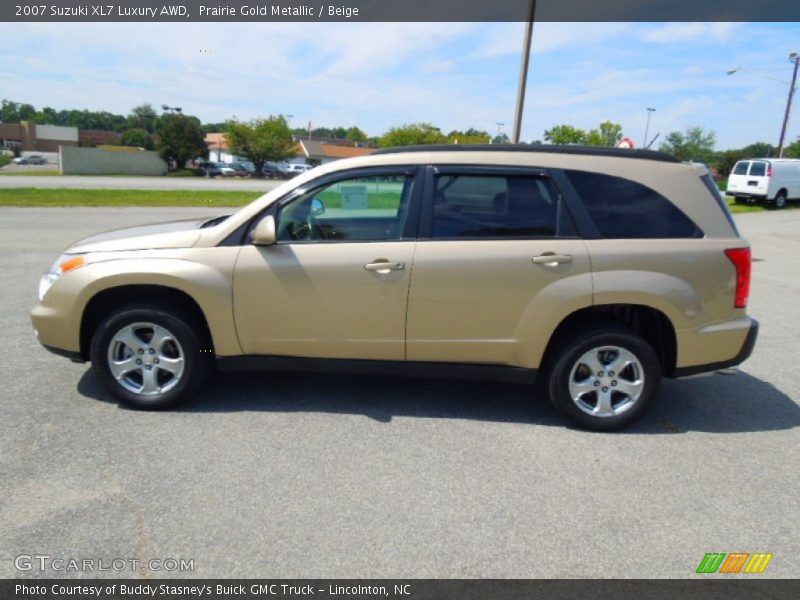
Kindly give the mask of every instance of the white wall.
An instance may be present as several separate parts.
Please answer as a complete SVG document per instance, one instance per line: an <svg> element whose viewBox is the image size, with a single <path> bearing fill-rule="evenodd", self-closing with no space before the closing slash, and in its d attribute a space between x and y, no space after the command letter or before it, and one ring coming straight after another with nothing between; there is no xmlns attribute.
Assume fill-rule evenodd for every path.
<svg viewBox="0 0 800 600"><path fill-rule="evenodd" d="M85 148L61 146L61 173L67 175L108 175L115 174L138 175L165 175L168 169L165 162L154 151L137 151L133 152L119 151L110 151L94 148Z"/></svg>
<svg viewBox="0 0 800 600"><path fill-rule="evenodd" d="M79 140L77 127L71 127L41 124L36 124L36 135L37 139L63 141L78 142Z"/></svg>

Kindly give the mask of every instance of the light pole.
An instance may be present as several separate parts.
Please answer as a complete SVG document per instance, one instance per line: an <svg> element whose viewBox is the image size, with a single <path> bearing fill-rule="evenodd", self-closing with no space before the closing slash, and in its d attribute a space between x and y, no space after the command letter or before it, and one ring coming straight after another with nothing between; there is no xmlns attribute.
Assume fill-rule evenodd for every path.
<svg viewBox="0 0 800 600"><path fill-rule="evenodd" d="M785 137L789 119L797 78L798 70L798 66L800 66L800 53L796 52L791 52L788 57L790 61L794 63L793 73L783 122L780 137L778 148L778 158L782 158L783 156Z"/></svg>
<svg viewBox="0 0 800 600"><path fill-rule="evenodd" d="M529 5L524 38L518 89L512 138L512 143L519 143L520 139L521 125L525 96L531 46L533 25L535 17L536 0L530 0Z"/></svg>
<svg viewBox="0 0 800 600"><path fill-rule="evenodd" d="M647 118L645 131L644 135L643 148L647 148L648 142L647 143L648 138L650 121L652 113L657 109L648 107L647 109Z"/></svg>
<svg viewBox="0 0 800 600"><path fill-rule="evenodd" d="M497 129L497 133L496 138L498 138L499 140L501 133L501 128L506 124L503 122L498 121L497 123L496 121Z"/></svg>

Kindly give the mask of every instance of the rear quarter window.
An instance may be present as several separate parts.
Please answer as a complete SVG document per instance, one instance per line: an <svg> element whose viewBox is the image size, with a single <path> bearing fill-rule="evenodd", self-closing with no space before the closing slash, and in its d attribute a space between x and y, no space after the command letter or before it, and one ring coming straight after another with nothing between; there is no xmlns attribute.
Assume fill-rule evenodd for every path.
<svg viewBox="0 0 800 600"><path fill-rule="evenodd" d="M751 166L749 176L766 176L766 163L762 162L754 161Z"/></svg>
<svg viewBox="0 0 800 600"><path fill-rule="evenodd" d="M648 187L628 179L597 173L568 170L566 173L603 238L614 239L636 239L695 238L702 237L703 233L692 220L670 201L662 195Z"/></svg>
<svg viewBox="0 0 800 600"><path fill-rule="evenodd" d="M735 164L733 171L733 175L746 175L748 171L749 161L741 161Z"/></svg>

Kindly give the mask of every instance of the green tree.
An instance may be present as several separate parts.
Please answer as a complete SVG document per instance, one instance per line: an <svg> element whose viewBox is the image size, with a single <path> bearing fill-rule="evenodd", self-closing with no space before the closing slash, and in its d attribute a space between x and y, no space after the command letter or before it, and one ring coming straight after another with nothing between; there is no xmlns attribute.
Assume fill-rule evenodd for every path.
<svg viewBox="0 0 800 600"><path fill-rule="evenodd" d="M714 164L718 178L725 178L732 170L735 164L747 156L745 152L741 149L736 149L732 150L722 151L717 154Z"/></svg>
<svg viewBox="0 0 800 600"><path fill-rule="evenodd" d="M491 139L491 135L485 131L472 128L465 131L454 130L450 132L447 137L449 143L468 144L483 144L490 143Z"/></svg>
<svg viewBox="0 0 800 600"><path fill-rule="evenodd" d="M130 130L140 129L150 134L154 133L156 124L157 116L156 112L152 105L148 103L144 103L133 108L127 118L127 123Z"/></svg>
<svg viewBox="0 0 800 600"><path fill-rule="evenodd" d="M201 129L204 134L211 133L215 133L224 132L227 123L221 122L215 122L213 123L205 123L201 125Z"/></svg>
<svg viewBox="0 0 800 600"><path fill-rule="evenodd" d="M144 148L146 150L154 150L154 142L152 137L145 129L139 128L134 128L123 132L121 136L121 145L140 148Z"/></svg>
<svg viewBox="0 0 800 600"><path fill-rule="evenodd" d="M384 147L390 147L437 144L446 143L447 139L440 129L435 127L429 123L420 122L420 123L405 124L399 127L390 128L379 140L379 146Z"/></svg>
<svg viewBox="0 0 800 600"><path fill-rule="evenodd" d="M777 156L777 147L765 142L757 142L747 146L742 149L742 152L751 158L769 158Z"/></svg>
<svg viewBox="0 0 800 600"><path fill-rule="evenodd" d="M263 177L262 169L265 162L286 160L295 156L295 143L284 116L271 116L267 119L257 119L247 122L242 122L232 119L226 122L226 138L231 152L236 155L246 157L255 165L255 177Z"/></svg>
<svg viewBox="0 0 800 600"><path fill-rule="evenodd" d="M492 138L491 143L494 144L508 144L512 142L506 133L500 133Z"/></svg>
<svg viewBox="0 0 800 600"><path fill-rule="evenodd" d="M204 135L201 130L199 120L193 117L181 114L168 114L160 116L156 128L159 138L158 151L160 156L169 164L175 163L177 169L183 168L188 160L200 157L207 158L208 150L204 140Z"/></svg>
<svg viewBox="0 0 800 600"><path fill-rule="evenodd" d="M47 124L58 125L58 114L56 110L50 107L46 107L41 110L36 112L32 119L37 123L42 124Z"/></svg>
<svg viewBox="0 0 800 600"><path fill-rule="evenodd" d="M24 120L31 120L35 118L37 112L34 106L30 104L19 103L7 100L3 100L0 106L0 121L6 123L17 123Z"/></svg>
<svg viewBox="0 0 800 600"><path fill-rule="evenodd" d="M789 158L800 158L800 136L796 141L789 145L785 147L784 152L784 157Z"/></svg>
<svg viewBox="0 0 800 600"><path fill-rule="evenodd" d="M583 130L570 125L564 124L552 127L544 132L544 139L552 144L562 145L569 144L587 144L587 133Z"/></svg>
<svg viewBox="0 0 800 600"><path fill-rule="evenodd" d="M686 128L685 132L674 131L668 134L660 147L661 151L669 153L681 160L709 163L713 162L715 154L716 137L714 131L706 131L700 126Z"/></svg>
<svg viewBox="0 0 800 600"><path fill-rule="evenodd" d="M591 146L615 147L622 138L622 125L610 121L606 121L599 124L598 128L590 130L586 136L585 143Z"/></svg>
<svg viewBox="0 0 800 600"><path fill-rule="evenodd" d="M367 137L366 133L356 126L352 126L346 130L346 139L351 140L358 143L367 141Z"/></svg>

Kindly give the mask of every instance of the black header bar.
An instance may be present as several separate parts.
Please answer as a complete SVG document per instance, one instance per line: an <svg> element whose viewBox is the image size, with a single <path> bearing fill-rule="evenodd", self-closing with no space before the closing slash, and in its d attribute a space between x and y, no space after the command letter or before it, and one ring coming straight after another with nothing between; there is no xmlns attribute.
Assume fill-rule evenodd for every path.
<svg viewBox="0 0 800 600"><path fill-rule="evenodd" d="M286 22L510 22L527 20L529 0L336 0L331 1L303 0L266 1L262 0L179 0L175 2L147 0L3 0L0 4L0 21L36 22ZM800 2L796 0L642 0L535 0L535 21L544 22L790 22L800 21Z"/></svg>

